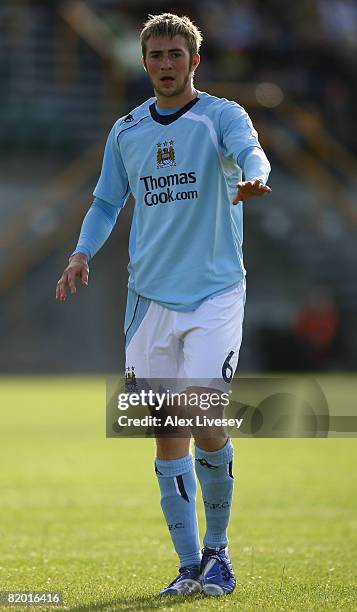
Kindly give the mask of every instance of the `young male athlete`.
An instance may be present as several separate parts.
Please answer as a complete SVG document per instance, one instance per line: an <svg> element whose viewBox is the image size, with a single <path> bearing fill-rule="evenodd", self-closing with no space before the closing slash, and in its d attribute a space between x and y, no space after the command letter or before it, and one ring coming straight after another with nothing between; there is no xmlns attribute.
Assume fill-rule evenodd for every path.
<svg viewBox="0 0 357 612"><path fill-rule="evenodd" d="M115 123L108 137L100 178L94 192L95 199L83 222L78 244L57 286L56 296L59 301L65 300L67 285L72 294L76 293L76 276L84 285L88 284L88 262L107 239L130 193L134 194L135 204L129 243L130 258L127 309L125 320L126 344L126 368L135 367L136 376L145 380L154 378L205 380L204 389L228 387L237 364L241 341L245 288L245 273L242 256L243 201L272 191L265 185L271 169L248 115L238 104L195 90L193 83L194 73L200 62L199 50L202 39L200 32L188 18L165 13L148 18L141 33L142 63L152 83L155 95ZM160 594L189 594L202 591L208 595L223 595L234 591L236 581L227 550L227 529L231 510L233 486L233 449L230 439L223 433L210 438L195 437L195 462L190 454L190 440L184 437L176 438L158 437L155 467L161 494L161 504L180 563L179 575ZM205 509L206 530L201 557L196 511L196 474L201 486ZM197 392L203 388L197 383Z"/></svg>

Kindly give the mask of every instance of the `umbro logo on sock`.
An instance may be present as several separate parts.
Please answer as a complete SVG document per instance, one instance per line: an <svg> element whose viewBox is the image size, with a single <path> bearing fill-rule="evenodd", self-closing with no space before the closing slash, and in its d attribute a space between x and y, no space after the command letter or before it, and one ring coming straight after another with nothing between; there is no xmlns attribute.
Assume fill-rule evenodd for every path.
<svg viewBox="0 0 357 612"><path fill-rule="evenodd" d="M219 466L216 466L211 464L204 458L199 459L199 458L194 459L199 462L203 467L206 467L210 469L218 469Z"/></svg>

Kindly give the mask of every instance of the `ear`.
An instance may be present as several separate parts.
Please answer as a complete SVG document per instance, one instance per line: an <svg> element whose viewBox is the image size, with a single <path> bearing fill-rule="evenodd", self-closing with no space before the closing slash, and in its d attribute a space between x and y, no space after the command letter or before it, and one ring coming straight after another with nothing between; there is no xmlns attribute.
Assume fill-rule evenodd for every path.
<svg viewBox="0 0 357 612"><path fill-rule="evenodd" d="M147 71L146 62L145 63L145 59L142 55L141 59L141 63L145 71Z"/></svg>
<svg viewBox="0 0 357 612"><path fill-rule="evenodd" d="M194 72L200 63L200 59L201 59L199 54L198 53L194 55L192 59L192 69Z"/></svg>

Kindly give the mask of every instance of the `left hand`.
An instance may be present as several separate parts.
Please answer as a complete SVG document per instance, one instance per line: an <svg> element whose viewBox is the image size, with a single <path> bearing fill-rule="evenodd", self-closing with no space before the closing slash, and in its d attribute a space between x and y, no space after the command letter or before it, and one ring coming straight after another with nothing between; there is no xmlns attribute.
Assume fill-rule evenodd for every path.
<svg viewBox="0 0 357 612"><path fill-rule="evenodd" d="M242 181L237 184L237 191L236 195L233 200L233 205L236 205L239 201L243 201L248 199L252 197L259 197L271 192L271 188L264 184L258 179L250 181Z"/></svg>

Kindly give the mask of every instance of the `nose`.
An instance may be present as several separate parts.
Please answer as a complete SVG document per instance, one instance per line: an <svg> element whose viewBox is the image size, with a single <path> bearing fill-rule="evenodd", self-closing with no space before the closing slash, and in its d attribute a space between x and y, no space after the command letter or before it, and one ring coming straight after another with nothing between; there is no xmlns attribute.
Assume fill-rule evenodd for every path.
<svg viewBox="0 0 357 612"><path fill-rule="evenodd" d="M169 56L164 56L162 59L161 65L161 69L163 70L167 69L171 69L172 67L172 62Z"/></svg>

